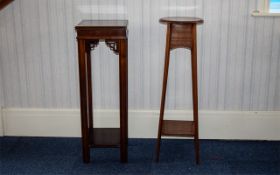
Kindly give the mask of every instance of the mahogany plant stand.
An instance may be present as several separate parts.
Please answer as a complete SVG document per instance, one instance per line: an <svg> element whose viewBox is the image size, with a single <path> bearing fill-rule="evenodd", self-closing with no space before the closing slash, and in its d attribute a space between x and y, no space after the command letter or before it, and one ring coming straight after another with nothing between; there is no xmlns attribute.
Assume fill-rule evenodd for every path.
<svg viewBox="0 0 280 175"><path fill-rule="evenodd" d="M90 162L90 148L95 147L108 147L110 148L115 147L120 148L120 156L121 162L127 162L127 150L128 128L128 120L127 122L128 114L128 74L127 55L128 51L127 36L127 30L128 20L84 20L76 26L78 46L79 64L80 90L81 121L82 135L83 160L85 164ZM93 128L92 88L91 71L91 52L98 44L100 40L105 41L106 45L116 54L119 55L119 63L120 109L120 128Z"/></svg>
<svg viewBox="0 0 280 175"><path fill-rule="evenodd" d="M160 114L159 121L157 142L156 153L156 161L159 161L160 148L161 142L161 137L164 136L190 137L194 137L195 149L196 159L196 163L199 164L199 142L198 119L198 100L197 65L197 51L196 28L197 24L203 23L203 20L199 18L189 17L168 17L162 18L160 20L161 23L167 24L166 46L165 55L165 60L163 81L163 85L161 101ZM166 95L167 82L170 57L170 50L179 48L185 48L191 50L191 57L192 79L193 107L193 121L184 121L168 120L164 120L165 101Z"/></svg>

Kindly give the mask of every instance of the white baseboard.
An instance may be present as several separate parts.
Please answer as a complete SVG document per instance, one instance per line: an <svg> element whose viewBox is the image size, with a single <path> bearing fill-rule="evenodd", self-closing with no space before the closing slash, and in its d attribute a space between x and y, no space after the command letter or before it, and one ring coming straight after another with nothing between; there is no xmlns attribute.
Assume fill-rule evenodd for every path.
<svg viewBox="0 0 280 175"><path fill-rule="evenodd" d="M200 139L221 139L254 140L280 140L280 111L263 112L223 111L200 111L199 113ZM10 109L3 109L2 112L4 131L4 136L26 136L71 137L81 137L80 126L80 114L78 109ZM158 121L159 111L130 110L129 113L129 138L155 138L157 134ZM119 122L118 118L119 114L118 110L95 110L94 115L94 127L118 127ZM192 111L177 111L166 111L165 116L166 119L171 119L184 120L192 118ZM0 133L1 131L1 124L0 126Z"/></svg>

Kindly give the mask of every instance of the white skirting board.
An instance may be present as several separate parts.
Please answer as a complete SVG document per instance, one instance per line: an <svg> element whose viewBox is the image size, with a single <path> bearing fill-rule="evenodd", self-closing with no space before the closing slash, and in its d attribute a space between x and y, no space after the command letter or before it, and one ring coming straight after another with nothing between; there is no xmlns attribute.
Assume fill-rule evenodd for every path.
<svg viewBox="0 0 280 175"><path fill-rule="evenodd" d="M247 112L241 111L200 111L199 114L200 139L219 139L242 140L280 140L280 111L275 111L255 112L251 111ZM0 124L0 135L1 133L1 126L3 131L4 136L18 136L53 137L81 137L80 120L80 113L78 109L15 109L10 108L2 110L2 119L3 125ZM128 117L129 123L129 138L155 138L157 134L159 111L154 110L131 110ZM94 127L119 127L119 110L94 110ZM165 119L187 120L192 118L192 111L184 111L176 110L174 111L166 111L165 115Z"/></svg>

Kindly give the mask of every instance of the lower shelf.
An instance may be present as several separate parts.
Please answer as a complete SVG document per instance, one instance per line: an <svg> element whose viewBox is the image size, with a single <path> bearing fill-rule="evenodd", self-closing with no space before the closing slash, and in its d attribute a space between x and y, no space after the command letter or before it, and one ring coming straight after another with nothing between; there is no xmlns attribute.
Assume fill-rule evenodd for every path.
<svg viewBox="0 0 280 175"><path fill-rule="evenodd" d="M163 120L162 132L162 136L169 136L186 137L193 137L195 132L194 131L194 122L192 121L185 121L167 120Z"/></svg>
<svg viewBox="0 0 280 175"><path fill-rule="evenodd" d="M110 147L112 148L121 146L120 145L120 129L118 128L92 128L94 129L90 129L90 139L91 147L96 147L103 148Z"/></svg>

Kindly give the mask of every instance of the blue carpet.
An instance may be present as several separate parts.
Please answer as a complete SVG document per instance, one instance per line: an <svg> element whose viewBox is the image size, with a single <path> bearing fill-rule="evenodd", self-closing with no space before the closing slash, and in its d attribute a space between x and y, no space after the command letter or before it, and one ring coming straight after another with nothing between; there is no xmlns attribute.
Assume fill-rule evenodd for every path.
<svg viewBox="0 0 280 175"><path fill-rule="evenodd" d="M119 162L119 153L118 149L91 149L91 164L83 164L81 152L81 142L79 138L36 138L14 137L0 137L0 175L53 175L59 174L72 175L132 175L146 175L199 174L257 174L280 175L280 142L256 141L227 141L201 140L201 165L196 165L194 158L194 150L192 140L163 140L161 150L160 163L154 163L155 139L130 139L128 149L128 164L123 164Z"/></svg>

